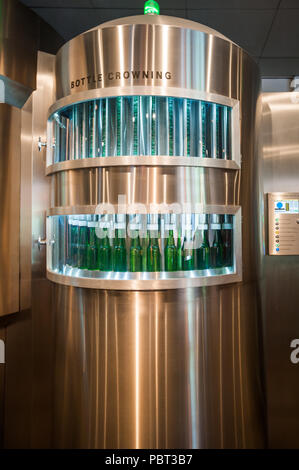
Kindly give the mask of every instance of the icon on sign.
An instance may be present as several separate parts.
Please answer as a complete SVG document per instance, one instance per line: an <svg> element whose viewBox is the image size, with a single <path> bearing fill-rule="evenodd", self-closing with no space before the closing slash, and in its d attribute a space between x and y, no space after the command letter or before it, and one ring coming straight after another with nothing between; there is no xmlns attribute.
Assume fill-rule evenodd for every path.
<svg viewBox="0 0 299 470"><path fill-rule="evenodd" d="M282 209L283 207L283 203L281 202L277 202L276 206L278 209Z"/></svg>
<svg viewBox="0 0 299 470"><path fill-rule="evenodd" d="M279 252L279 248L276 248L276 251Z"/></svg>

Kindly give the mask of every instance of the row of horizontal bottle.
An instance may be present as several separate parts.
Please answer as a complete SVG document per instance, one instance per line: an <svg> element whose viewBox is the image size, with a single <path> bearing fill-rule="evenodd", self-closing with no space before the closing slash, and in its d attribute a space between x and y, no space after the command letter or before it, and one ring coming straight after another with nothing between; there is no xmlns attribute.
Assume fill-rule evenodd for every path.
<svg viewBox="0 0 299 470"><path fill-rule="evenodd" d="M233 266L233 215L205 215L201 214L165 215L127 215L119 214L99 216L92 215L66 216L58 216L52 217L52 269L62 270L64 266L82 269L103 271L130 272L184 271L229 267Z"/></svg>
<svg viewBox="0 0 299 470"><path fill-rule="evenodd" d="M73 105L53 115L50 126L51 139L50 152L54 153L49 159L55 163L68 160L109 156L189 156L209 158L231 159L231 108L223 105L196 100L178 98L147 96L134 96L130 97L103 98Z"/></svg>

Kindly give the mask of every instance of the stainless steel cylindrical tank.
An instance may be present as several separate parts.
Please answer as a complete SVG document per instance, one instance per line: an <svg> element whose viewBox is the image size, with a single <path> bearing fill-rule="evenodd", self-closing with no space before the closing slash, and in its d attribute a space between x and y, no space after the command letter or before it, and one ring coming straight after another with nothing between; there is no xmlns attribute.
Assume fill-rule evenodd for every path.
<svg viewBox="0 0 299 470"><path fill-rule="evenodd" d="M57 100L49 110L47 172L51 180L51 206L48 213L48 277L53 283L53 301L56 326L54 441L54 447L117 448L252 448L265 446L264 404L256 259L258 249L255 222L258 206L258 164L255 149L255 133L259 79L256 64L242 49L215 31L193 22L165 16L136 16L106 23L73 39L61 48L56 57L56 78Z"/></svg>

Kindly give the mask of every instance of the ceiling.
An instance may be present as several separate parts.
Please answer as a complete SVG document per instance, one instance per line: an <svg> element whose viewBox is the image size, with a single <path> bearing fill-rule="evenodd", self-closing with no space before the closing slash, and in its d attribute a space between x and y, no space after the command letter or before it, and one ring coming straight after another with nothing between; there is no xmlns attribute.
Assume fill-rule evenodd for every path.
<svg viewBox="0 0 299 470"><path fill-rule="evenodd" d="M299 0L159 0L161 14L181 17L196 21L212 27L225 35L244 48L259 62L263 77L288 77L299 74ZM21 0L21 2L31 8L57 31L63 38L67 40L88 29L111 19L143 13L143 0Z"/></svg>

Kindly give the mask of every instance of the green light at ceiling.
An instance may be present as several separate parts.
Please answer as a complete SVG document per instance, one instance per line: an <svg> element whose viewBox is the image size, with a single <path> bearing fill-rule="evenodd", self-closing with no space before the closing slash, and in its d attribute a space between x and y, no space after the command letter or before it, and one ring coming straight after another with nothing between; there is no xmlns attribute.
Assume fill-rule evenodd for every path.
<svg viewBox="0 0 299 470"><path fill-rule="evenodd" d="M158 2L157 2L153 0L149 0L145 2L144 9L144 14L157 15L161 14L160 13L160 8Z"/></svg>

